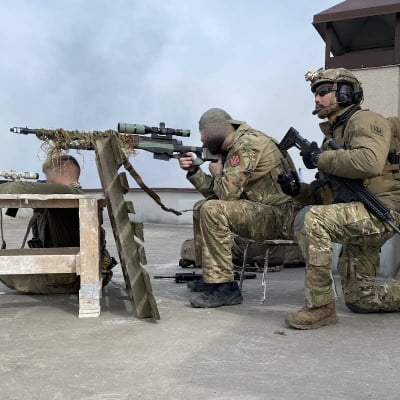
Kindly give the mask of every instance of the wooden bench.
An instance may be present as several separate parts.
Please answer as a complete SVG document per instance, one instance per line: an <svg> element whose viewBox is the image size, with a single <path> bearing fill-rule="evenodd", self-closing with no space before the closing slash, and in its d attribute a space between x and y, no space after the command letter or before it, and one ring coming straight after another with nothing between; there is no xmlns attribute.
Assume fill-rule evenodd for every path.
<svg viewBox="0 0 400 400"><path fill-rule="evenodd" d="M0 251L0 275L19 274L33 274L74 273L80 276L79 305L79 317L98 317L100 313L101 283L100 260L100 222L99 218L100 212L105 203L104 198L86 195L64 194L51 194L47 195L35 194L0 194L0 208L79 208L80 247L72 248L4 249Z"/></svg>

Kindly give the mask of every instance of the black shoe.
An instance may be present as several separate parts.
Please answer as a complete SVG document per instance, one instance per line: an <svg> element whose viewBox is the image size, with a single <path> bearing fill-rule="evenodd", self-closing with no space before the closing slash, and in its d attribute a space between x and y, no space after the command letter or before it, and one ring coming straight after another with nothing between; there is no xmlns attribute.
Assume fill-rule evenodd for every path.
<svg viewBox="0 0 400 400"><path fill-rule="evenodd" d="M196 280L190 281L187 283L187 287L193 291L196 292L201 292L208 291L216 284L205 283L201 278L200 280Z"/></svg>
<svg viewBox="0 0 400 400"><path fill-rule="evenodd" d="M197 308L210 308L219 307L225 305L233 305L242 303L243 299L241 292L236 281L231 282L217 284L214 284L212 288L208 291L204 293L197 297L190 299L190 306Z"/></svg>

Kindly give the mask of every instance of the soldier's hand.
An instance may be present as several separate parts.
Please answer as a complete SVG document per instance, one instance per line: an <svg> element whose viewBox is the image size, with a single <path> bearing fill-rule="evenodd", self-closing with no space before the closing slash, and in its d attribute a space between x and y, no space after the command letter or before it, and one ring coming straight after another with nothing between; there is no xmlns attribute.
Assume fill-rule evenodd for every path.
<svg viewBox="0 0 400 400"><path fill-rule="evenodd" d="M304 164L308 169L313 169L317 168L319 157L321 153L321 151L316 142L312 141L309 149L300 151L300 155L302 156Z"/></svg>
<svg viewBox="0 0 400 400"><path fill-rule="evenodd" d="M220 154L218 160L209 164L209 171L212 176L221 175L223 170L222 156Z"/></svg>
<svg viewBox="0 0 400 400"><path fill-rule="evenodd" d="M192 171L196 169L196 166L193 166L193 157L192 153L187 153L183 156L179 157L177 157L178 159L180 168L186 171Z"/></svg>
<svg viewBox="0 0 400 400"><path fill-rule="evenodd" d="M287 173L279 174L278 177L277 181L280 185L283 192L286 194L290 196L296 196L299 194L301 186L300 184L299 177L296 171L292 169L291 173Z"/></svg>

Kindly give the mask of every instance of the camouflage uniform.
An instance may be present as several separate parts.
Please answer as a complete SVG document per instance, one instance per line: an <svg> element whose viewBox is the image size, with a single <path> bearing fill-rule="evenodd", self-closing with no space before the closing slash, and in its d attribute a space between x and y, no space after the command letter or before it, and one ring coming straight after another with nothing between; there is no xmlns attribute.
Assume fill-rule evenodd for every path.
<svg viewBox="0 0 400 400"><path fill-rule="evenodd" d="M292 238L293 234L292 227L295 213L302 207L290 197L283 193L277 181L277 175L283 172L281 162L283 158L288 168L295 168L288 154L282 154L275 142L271 138L243 123L238 128L234 133L234 139L232 144L224 158L223 174L212 177L206 174L200 169L188 174L188 179L207 199L199 202L195 205L194 216L194 230L196 253L196 264L203 266L203 280L207 283L221 283L233 281L233 270L231 248L231 232L257 241L281 238Z"/></svg>
<svg viewBox="0 0 400 400"><path fill-rule="evenodd" d="M74 208L70 209L35 209L33 215L32 233L39 247L79 247L80 243L79 232L79 210ZM80 286L79 276L75 274L62 273L64 274L43 274L15 275L1 276L0 280L7 286L22 292L39 294L62 293L77 293ZM67 185L56 183L16 182L11 182L0 185L0 194L20 194L24 193L47 194L83 194L83 192L78 184Z"/></svg>
<svg viewBox="0 0 400 400"><path fill-rule="evenodd" d="M305 277L305 291L306 307L313 308L324 306L334 301L331 277L332 242L342 243L343 247L338 266L346 305L354 312L364 312L396 311L400 309L400 285L395 283L375 286L374 282L379 264L379 249L393 234L392 228L380 221L367 210L361 202L338 203L332 204L339 190L330 183L320 186L315 181L312 185L302 184L300 194L295 198L306 204L321 204L304 208L298 215L295 221L295 234L307 263ZM392 212L395 224L400 225L400 181L394 179L388 159L388 155L391 138L391 128L386 119L380 115L367 110L357 110L348 119L342 118L346 112L354 112L354 108L347 106L331 127L329 121L319 124L325 136L322 148L327 151L320 154L318 165L320 179L324 180L324 173L342 177L362 180L365 186L383 202ZM344 150L330 151L326 143L329 138L334 138Z"/></svg>

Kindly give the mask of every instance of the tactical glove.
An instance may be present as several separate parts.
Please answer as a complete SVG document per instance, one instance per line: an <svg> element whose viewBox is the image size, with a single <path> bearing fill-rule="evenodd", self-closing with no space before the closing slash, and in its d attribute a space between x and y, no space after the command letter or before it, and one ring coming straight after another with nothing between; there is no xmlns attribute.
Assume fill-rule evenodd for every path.
<svg viewBox="0 0 400 400"><path fill-rule="evenodd" d="M300 155L302 156L304 164L308 169L313 169L317 168L319 157L322 151L319 148L316 142L313 141L311 144L309 149L300 151Z"/></svg>
<svg viewBox="0 0 400 400"><path fill-rule="evenodd" d="M296 171L292 169L291 173L287 173L279 174L278 177L277 181L280 185L283 192L288 195L291 196L296 196L299 194L301 186L300 185L299 177Z"/></svg>

